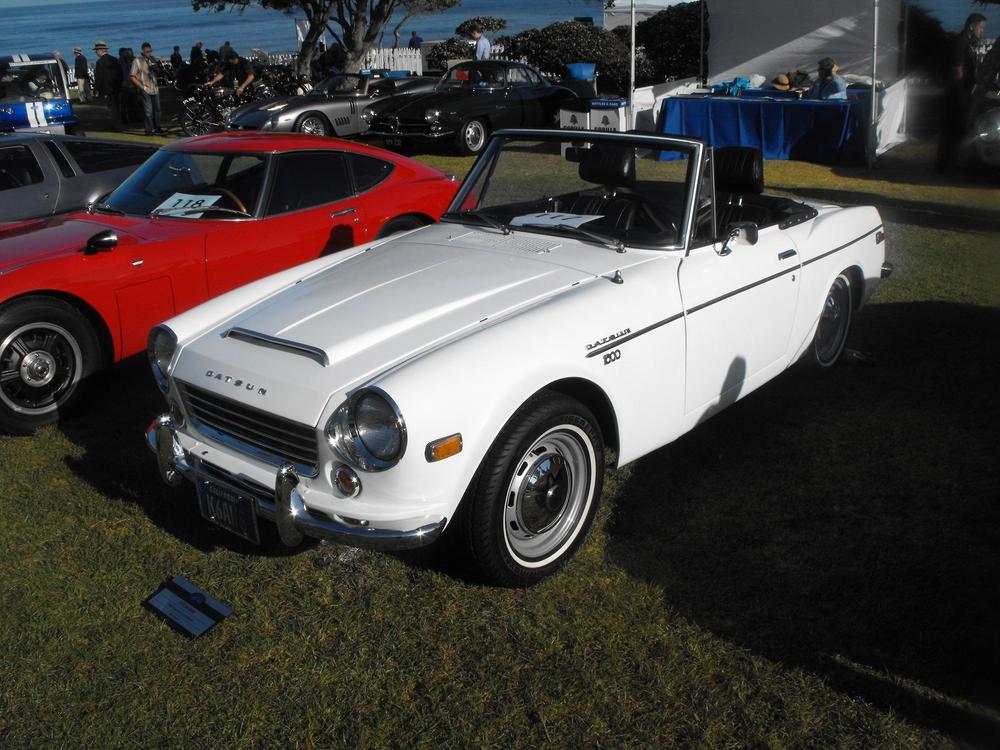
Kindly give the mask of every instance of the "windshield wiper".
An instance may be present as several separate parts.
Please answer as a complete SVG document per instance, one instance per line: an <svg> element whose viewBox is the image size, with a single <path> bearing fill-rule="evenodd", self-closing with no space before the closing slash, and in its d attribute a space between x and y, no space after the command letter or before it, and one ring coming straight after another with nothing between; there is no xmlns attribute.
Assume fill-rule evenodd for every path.
<svg viewBox="0 0 1000 750"><path fill-rule="evenodd" d="M478 219L491 227L499 230L505 235L510 234L511 229L508 225L479 209L468 209L457 214L461 219L470 216Z"/></svg>
<svg viewBox="0 0 1000 750"><path fill-rule="evenodd" d="M95 202L88 205L88 213L92 213L96 211L124 216L126 212L122 210L109 205L105 203L99 203Z"/></svg>
<svg viewBox="0 0 1000 750"><path fill-rule="evenodd" d="M571 232L590 239L613 249L620 253L625 253L625 244L621 239L608 235L596 232L569 223L551 224L524 222L517 225L520 227L536 227L545 229L550 228L567 230Z"/></svg>
<svg viewBox="0 0 1000 750"><path fill-rule="evenodd" d="M199 214L209 212L221 212L233 214L249 218L253 218L251 214L240 210L224 207L206 206L183 209L157 208L150 213L150 217L154 217L162 215L178 217L182 217L194 214Z"/></svg>

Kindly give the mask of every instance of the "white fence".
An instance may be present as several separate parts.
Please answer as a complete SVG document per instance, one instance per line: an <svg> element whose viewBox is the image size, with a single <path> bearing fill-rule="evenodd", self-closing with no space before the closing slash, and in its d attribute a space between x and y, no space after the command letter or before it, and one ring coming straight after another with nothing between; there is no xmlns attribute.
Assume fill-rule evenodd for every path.
<svg viewBox="0 0 1000 750"><path fill-rule="evenodd" d="M423 74L423 58L420 50L405 48L372 48L365 57L365 68L382 68L392 70L406 70L421 75Z"/></svg>

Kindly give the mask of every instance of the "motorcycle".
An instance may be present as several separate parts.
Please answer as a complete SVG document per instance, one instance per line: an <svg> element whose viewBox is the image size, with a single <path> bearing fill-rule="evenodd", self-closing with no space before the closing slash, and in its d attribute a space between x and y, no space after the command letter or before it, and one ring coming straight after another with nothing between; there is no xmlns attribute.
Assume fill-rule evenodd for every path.
<svg viewBox="0 0 1000 750"><path fill-rule="evenodd" d="M182 132L188 136L193 136L224 131L231 112L240 106L253 100L255 96L247 92L237 96L234 89L204 85L192 87L189 94L182 102L182 108L178 118Z"/></svg>

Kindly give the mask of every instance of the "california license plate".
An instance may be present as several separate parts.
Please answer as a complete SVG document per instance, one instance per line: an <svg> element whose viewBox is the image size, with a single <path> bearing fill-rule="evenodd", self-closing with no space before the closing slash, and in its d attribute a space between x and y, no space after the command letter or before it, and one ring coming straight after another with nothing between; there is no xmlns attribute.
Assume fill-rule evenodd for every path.
<svg viewBox="0 0 1000 750"><path fill-rule="evenodd" d="M402 138L396 137L385 137L384 140L385 145L387 146L402 147Z"/></svg>
<svg viewBox="0 0 1000 750"><path fill-rule="evenodd" d="M208 520L225 529L255 544L260 543L254 499L242 495L228 487L200 478L197 482L197 492L201 514Z"/></svg>

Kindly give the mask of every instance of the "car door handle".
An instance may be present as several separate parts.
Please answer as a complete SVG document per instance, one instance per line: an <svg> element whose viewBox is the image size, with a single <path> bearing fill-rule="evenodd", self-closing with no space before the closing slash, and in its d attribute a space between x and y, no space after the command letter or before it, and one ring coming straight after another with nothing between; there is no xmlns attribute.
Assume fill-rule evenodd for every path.
<svg viewBox="0 0 1000 750"><path fill-rule="evenodd" d="M333 218L343 216L355 213L356 209L352 207L332 212L330 217Z"/></svg>
<svg viewBox="0 0 1000 750"><path fill-rule="evenodd" d="M797 251L793 249L789 249L778 253L778 260L785 260L794 256L797 255Z"/></svg>

